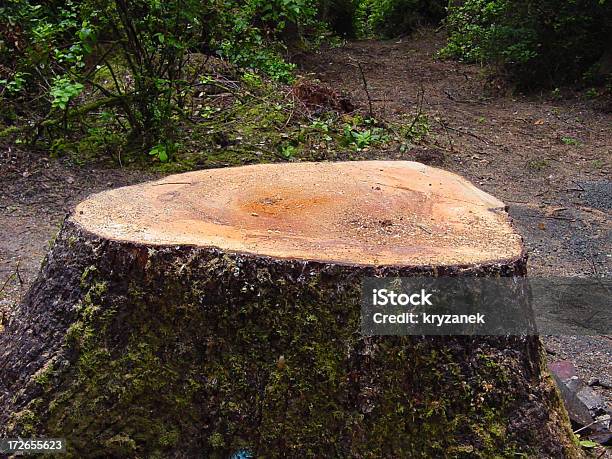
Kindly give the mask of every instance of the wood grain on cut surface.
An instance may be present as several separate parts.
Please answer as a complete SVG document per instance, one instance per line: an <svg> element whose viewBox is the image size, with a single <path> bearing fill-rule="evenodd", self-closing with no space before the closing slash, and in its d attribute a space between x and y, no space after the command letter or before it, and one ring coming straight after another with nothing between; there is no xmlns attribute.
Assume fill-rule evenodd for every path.
<svg viewBox="0 0 612 459"><path fill-rule="evenodd" d="M273 164L200 171L166 177L160 181L112 190L94 195L79 205L72 219L87 230L108 239L123 240L153 245L193 245L274 257L368 265L400 265L404 266L473 264L516 259L522 255L521 238L512 228L502 202L478 189L466 180L452 173L413 162L399 161L364 161L366 162Z"/></svg>

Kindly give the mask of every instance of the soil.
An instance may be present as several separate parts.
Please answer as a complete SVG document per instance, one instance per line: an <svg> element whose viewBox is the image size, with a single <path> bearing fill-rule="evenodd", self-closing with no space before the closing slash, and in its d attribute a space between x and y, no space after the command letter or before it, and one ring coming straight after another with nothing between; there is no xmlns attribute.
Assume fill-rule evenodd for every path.
<svg viewBox="0 0 612 459"><path fill-rule="evenodd" d="M295 58L302 72L312 74L336 90L346 93L352 102L368 111L368 100L359 67L363 70L373 111L377 118L408 122L419 110L419 97L422 93L422 114L427 116L430 132L425 142L405 150L367 151L369 159L408 159L439 166L467 177L476 185L505 202L516 227L523 236L530 256L529 267L531 276L610 276L612 268L612 238L611 234L612 182L610 178L612 143L612 114L599 109L596 102L571 89L534 95L518 95L501 81L490 77L481 67L458 62L437 60L434 53L444 45L444 35L426 29L409 38L387 41L358 41ZM161 175L131 170L76 166L13 146L4 146L0 151L0 318L4 321L34 278L49 244L67 213L90 193L157 178ZM550 359L570 358L584 379L611 380L612 340L604 336L581 337L559 336L545 339ZM612 402L612 390L597 385L596 389Z"/></svg>

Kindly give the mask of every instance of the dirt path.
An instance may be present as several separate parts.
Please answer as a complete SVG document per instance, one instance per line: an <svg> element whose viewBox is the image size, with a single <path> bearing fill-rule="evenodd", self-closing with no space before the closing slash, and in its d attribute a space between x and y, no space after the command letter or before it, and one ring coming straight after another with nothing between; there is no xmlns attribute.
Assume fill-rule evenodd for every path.
<svg viewBox="0 0 612 459"><path fill-rule="evenodd" d="M419 92L423 90L423 113L428 116L431 133L428 146L418 146L405 153L398 151L371 152L372 157L441 162L441 166L466 176L480 187L506 202L530 253L531 275L612 275L612 245L612 183L610 179L612 144L612 115L595 109L595 103L570 93L562 98L510 96L496 81L488 81L479 67L453 62L438 62L432 57L444 38L428 30L409 39L390 41L353 42L342 48L330 49L302 58L301 67L304 72L312 72L333 87L348 92L354 100L368 107L356 62L362 64L375 112L383 117L398 119L415 113ZM63 218L78 201L93 192L151 179L153 175L135 171L79 168L6 146L0 150L0 315L7 314L35 276L40 262ZM565 358L572 360L585 380L595 377L612 383L612 341L605 337L558 337L546 340L552 359ZM612 401L610 390L604 393Z"/></svg>

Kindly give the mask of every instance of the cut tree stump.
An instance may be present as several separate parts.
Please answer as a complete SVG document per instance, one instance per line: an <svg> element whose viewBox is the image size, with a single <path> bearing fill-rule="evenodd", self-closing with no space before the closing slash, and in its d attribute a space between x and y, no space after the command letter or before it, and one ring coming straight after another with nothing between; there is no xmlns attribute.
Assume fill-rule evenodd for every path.
<svg viewBox="0 0 612 459"><path fill-rule="evenodd" d="M360 285L365 276L525 276L526 257L520 236L513 231L503 203L454 174L412 162L372 161L366 162L261 165L187 173L144 184L98 193L80 204L63 225L37 279L0 338L0 436L65 437L73 457L225 457L243 449L262 457L513 457L517 452L543 457L579 457L564 408L546 368L538 336L364 337L360 334Z"/></svg>

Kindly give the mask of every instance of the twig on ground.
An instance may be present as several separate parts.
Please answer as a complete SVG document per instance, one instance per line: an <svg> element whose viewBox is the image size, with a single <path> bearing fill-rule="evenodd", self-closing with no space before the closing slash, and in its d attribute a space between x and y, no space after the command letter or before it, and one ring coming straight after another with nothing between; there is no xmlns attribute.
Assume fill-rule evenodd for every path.
<svg viewBox="0 0 612 459"><path fill-rule="evenodd" d="M491 100L491 98L487 98L480 100L459 99L456 98L446 90L443 91L449 99L455 102L460 103L475 104L486 105L486 100Z"/></svg>
<svg viewBox="0 0 612 459"><path fill-rule="evenodd" d="M432 232L424 226L420 224L417 224L415 225L423 231L429 234L432 234Z"/></svg>
<svg viewBox="0 0 612 459"><path fill-rule="evenodd" d="M372 100L371 96L369 92L368 85L363 68L361 62L349 56L349 59L357 63L354 65L358 68L361 76L363 87L365 93L368 101L368 106L370 118L374 118L373 111Z"/></svg>
<svg viewBox="0 0 612 459"><path fill-rule="evenodd" d="M20 261L18 261L14 271L9 275L0 288L0 293L2 293L12 279L17 278L21 288L23 285L23 280L20 275L19 270Z"/></svg>
<svg viewBox="0 0 612 459"><path fill-rule="evenodd" d="M16 275L20 285L20 289L23 288L24 281L23 280L20 273L19 269L21 260L20 259L17 263L15 270Z"/></svg>
<svg viewBox="0 0 612 459"><path fill-rule="evenodd" d="M574 431L573 433L576 434L596 424L605 420L609 420L609 417L602 417L601 419L597 419L589 424L582 427Z"/></svg>
<svg viewBox="0 0 612 459"><path fill-rule="evenodd" d="M576 186L574 187L565 189L567 190L565 191L585 191L584 187L574 181L571 182Z"/></svg>
<svg viewBox="0 0 612 459"><path fill-rule="evenodd" d="M450 149L450 152L454 153L454 146L451 135L450 134L447 126L441 119L436 117L437 120L444 130L447 137Z"/></svg>
<svg viewBox="0 0 612 459"><path fill-rule="evenodd" d="M408 132L412 133L412 130L420 118L422 114L423 105L424 97L424 88L421 81L418 92L417 99L417 112L409 128Z"/></svg>
<svg viewBox="0 0 612 459"><path fill-rule="evenodd" d="M491 143L486 139L485 139L474 133L469 131L463 131L459 129L453 127L447 126L447 129L449 129L452 131L458 132L459 134L468 135L471 137L473 137L478 140L487 145L491 145ZM498 145L494 144L494 145L499 147L501 145ZM483 153L485 152L480 152Z"/></svg>
<svg viewBox="0 0 612 459"><path fill-rule="evenodd" d="M452 131L457 132L461 134L470 136L479 140L487 145L491 144L485 139L473 133L468 131L465 131L449 126L446 128Z"/></svg>
<svg viewBox="0 0 612 459"><path fill-rule="evenodd" d="M567 217L556 215L544 215L543 218L551 219L562 220L567 221L574 222L577 220L574 218Z"/></svg>

